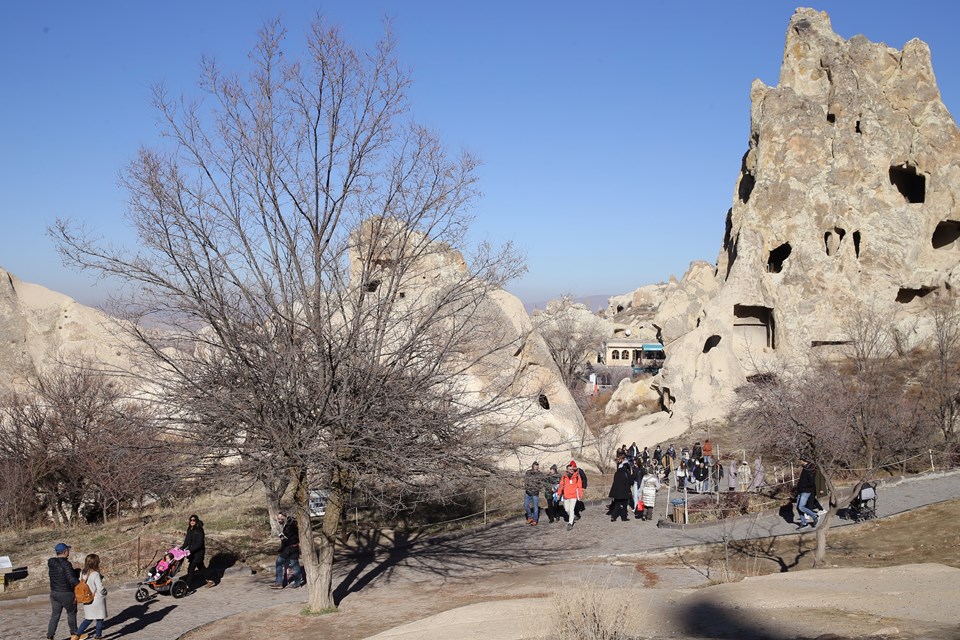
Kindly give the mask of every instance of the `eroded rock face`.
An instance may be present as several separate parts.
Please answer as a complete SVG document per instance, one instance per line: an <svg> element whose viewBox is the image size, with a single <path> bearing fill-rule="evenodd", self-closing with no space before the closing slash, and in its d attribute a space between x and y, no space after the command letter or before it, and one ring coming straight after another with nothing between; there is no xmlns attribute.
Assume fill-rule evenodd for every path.
<svg viewBox="0 0 960 640"><path fill-rule="evenodd" d="M129 370L129 351L118 334L113 320L98 310L85 306L64 295L22 280L0 268L0 390L22 390L28 382L62 362L78 365L82 360L93 366Z"/></svg>
<svg viewBox="0 0 960 640"><path fill-rule="evenodd" d="M844 322L854 308L871 307L923 340L924 324L915 322L928 295L959 286L960 213L954 205L960 195L960 141L955 123L940 99L927 45L915 38L900 51L858 36L846 41L833 32L827 14L810 9L797 9L788 27L779 84L771 88L758 81L753 82L750 135L712 284L702 267L692 268L682 282L705 294L698 311L692 294L665 303L657 321L673 342L660 384L677 401L673 409L700 422L724 415L736 387L781 359L797 360L845 338Z"/></svg>

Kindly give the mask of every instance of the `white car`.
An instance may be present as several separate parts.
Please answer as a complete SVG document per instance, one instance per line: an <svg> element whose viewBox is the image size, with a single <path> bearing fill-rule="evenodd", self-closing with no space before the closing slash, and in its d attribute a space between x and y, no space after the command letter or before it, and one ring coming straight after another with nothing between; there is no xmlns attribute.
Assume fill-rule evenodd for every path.
<svg viewBox="0 0 960 640"><path fill-rule="evenodd" d="M311 517L324 517L328 500L328 496L327 492L321 491L311 491L309 499L309 510Z"/></svg>

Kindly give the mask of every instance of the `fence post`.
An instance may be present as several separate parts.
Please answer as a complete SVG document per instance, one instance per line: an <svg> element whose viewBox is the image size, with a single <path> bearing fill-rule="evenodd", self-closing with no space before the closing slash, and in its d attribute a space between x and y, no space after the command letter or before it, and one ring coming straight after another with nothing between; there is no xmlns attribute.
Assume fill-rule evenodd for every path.
<svg viewBox="0 0 960 640"><path fill-rule="evenodd" d="M931 468L931 472L935 472L934 459L933 461L932 449L928 449L928 451L930 459Z"/></svg>
<svg viewBox="0 0 960 640"><path fill-rule="evenodd" d="M687 524L689 520L688 513L688 493L686 484L685 482L684 491L684 520L683 525Z"/></svg>
<svg viewBox="0 0 960 640"><path fill-rule="evenodd" d="M488 489L484 488L483 493L483 520L485 526L487 523L487 490Z"/></svg>
<svg viewBox="0 0 960 640"><path fill-rule="evenodd" d="M137 577L141 572L141 536L138 535L137 540L136 568L135 569Z"/></svg>

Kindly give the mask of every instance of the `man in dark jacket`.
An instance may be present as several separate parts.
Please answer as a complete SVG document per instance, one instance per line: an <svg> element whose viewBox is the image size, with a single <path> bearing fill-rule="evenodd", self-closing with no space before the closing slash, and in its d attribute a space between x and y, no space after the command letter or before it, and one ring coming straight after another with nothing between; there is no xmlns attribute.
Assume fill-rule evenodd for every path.
<svg viewBox="0 0 960 640"><path fill-rule="evenodd" d="M807 503L816 490L816 467L811 461L801 458L800 461L802 468L796 488L797 496L797 508L800 518L799 529L806 529L808 526L816 527L819 521L817 513L807 507ZM811 524L807 525L806 516L811 517Z"/></svg>
<svg viewBox="0 0 960 640"><path fill-rule="evenodd" d="M51 592L50 597L52 612L48 625L47 638L52 640L55 636L62 612L66 608L69 629L71 634L71 640L78 640L77 629L77 604L73 588L79 583L77 572L68 559L71 547L61 542L55 546L55 557L48 559L48 572Z"/></svg>
<svg viewBox="0 0 960 640"><path fill-rule="evenodd" d="M281 543L279 553L276 562L276 571L275 582L270 588L277 589L285 588L288 584L285 578L285 570L287 566L293 570L292 586L296 588L304 585L306 579L302 577L299 562L300 554L298 525L294 517L279 513L277 517L277 521L281 528L280 539Z"/></svg>

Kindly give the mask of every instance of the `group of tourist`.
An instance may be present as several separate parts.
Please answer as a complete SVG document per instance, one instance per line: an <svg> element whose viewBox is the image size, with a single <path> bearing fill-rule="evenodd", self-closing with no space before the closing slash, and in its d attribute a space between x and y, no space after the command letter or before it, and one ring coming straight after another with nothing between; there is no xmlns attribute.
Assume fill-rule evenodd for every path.
<svg viewBox="0 0 960 640"><path fill-rule="evenodd" d="M84 640L90 636L86 632L92 623L94 629L93 639L102 639L104 625L107 615L107 591L101 571L99 554L90 553L85 557L82 568L78 570L69 559L71 546L60 541L54 548L55 556L48 560L48 572L52 611L47 630L47 640L53 640L62 615L65 610L72 640ZM189 558L186 580L188 584L205 583L207 587L213 586L214 582L206 578L205 557L205 535L202 522L197 515L190 515L183 543L177 549L184 551L184 559ZM77 602L77 588L83 582L92 596L91 602ZM83 621L78 625L78 605L83 605ZM151 569L156 571L159 562Z"/></svg>

